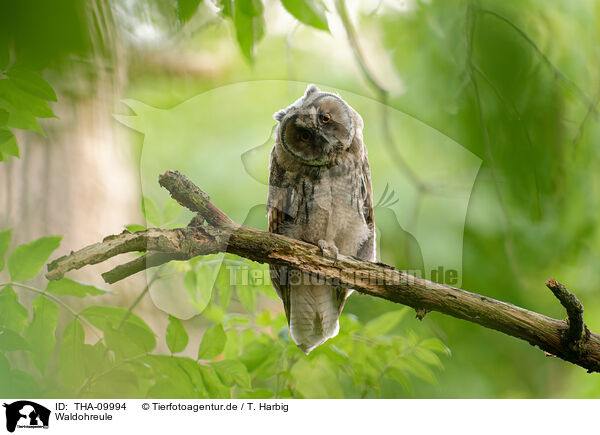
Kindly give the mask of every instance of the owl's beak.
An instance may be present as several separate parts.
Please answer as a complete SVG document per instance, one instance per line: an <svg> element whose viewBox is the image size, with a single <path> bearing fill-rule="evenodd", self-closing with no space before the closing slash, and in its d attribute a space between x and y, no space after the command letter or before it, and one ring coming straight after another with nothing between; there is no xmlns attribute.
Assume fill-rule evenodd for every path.
<svg viewBox="0 0 600 435"><path fill-rule="evenodd" d="M330 143L329 139L323 134L319 133L318 136L321 140L324 143L329 145Z"/></svg>
<svg viewBox="0 0 600 435"><path fill-rule="evenodd" d="M332 151L333 147L330 141L325 135L321 133L317 133L317 136L319 140L319 144L321 145L323 151L328 154Z"/></svg>

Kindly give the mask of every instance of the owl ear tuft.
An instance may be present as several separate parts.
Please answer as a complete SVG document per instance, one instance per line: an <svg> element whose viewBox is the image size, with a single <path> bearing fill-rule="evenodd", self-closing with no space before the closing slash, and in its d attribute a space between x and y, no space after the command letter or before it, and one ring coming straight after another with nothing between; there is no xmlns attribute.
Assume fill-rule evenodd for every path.
<svg viewBox="0 0 600 435"><path fill-rule="evenodd" d="M281 121L286 114L286 110L280 110L275 113L274 113L273 117L277 122L281 122Z"/></svg>
<svg viewBox="0 0 600 435"><path fill-rule="evenodd" d="M304 96L307 97L315 93L320 92L319 88L315 85L313 84L309 84L307 87L306 91Z"/></svg>

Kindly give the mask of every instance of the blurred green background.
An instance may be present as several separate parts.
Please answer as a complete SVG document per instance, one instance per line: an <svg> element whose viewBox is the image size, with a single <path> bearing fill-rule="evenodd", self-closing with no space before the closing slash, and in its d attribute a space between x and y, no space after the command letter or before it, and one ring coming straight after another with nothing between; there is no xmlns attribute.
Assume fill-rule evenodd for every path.
<svg viewBox="0 0 600 435"><path fill-rule="evenodd" d="M66 236L54 257L119 232L126 224L184 226L192 215L176 209L156 181L165 169L179 169L209 193L216 204L235 219L263 229L268 153L271 146L272 113L299 98L308 82L339 93L363 115L376 201L394 190L376 211L380 259L401 269L422 269L430 255L460 267L461 287L562 320L567 315L543 283L553 276L577 295L584 306L588 328L600 331L600 243L599 56L600 1L414 1L239 1L63 0L54 4L32 0L0 5L0 133L2 229L12 228L11 247L54 233ZM66 382L61 372L65 327L73 318L62 308L56 327L56 349L49 349L43 363L27 349L5 349L0 364L7 380L18 368L33 379L0 392L6 397L52 395L187 397L399 397L428 398L599 398L600 377L545 354L521 341L463 321L430 312L422 322L396 304L354 294L347 303L340 336L304 358L290 342L281 319L282 310L268 282L259 282L249 289L220 281L212 258L149 272L143 280L126 282L100 301L105 306L133 308L158 338L153 360L132 360L129 372L113 368L137 354L122 354L116 345L94 339L94 326L105 336L115 325L84 324L88 357L95 351L108 357L103 368L83 367L80 382ZM191 341L182 357L195 359L205 330L223 326L227 347L200 359L201 381L194 380L193 394L174 387L177 369L155 356L174 354L165 326L178 323L165 313L182 319ZM106 288L97 277L104 267L75 278ZM23 307L31 308L30 290L13 286ZM65 301L79 311L94 301L71 299ZM147 380L132 379L133 371L154 370ZM25 319L16 332L35 340ZM25 285L43 289L47 284L39 275ZM433 242L422 234L447 226ZM250 379L241 383L228 378L241 370ZM134 296L150 286L149 295L136 305ZM143 216L139 211L142 195L146 198ZM264 266L246 263L251 269L264 270ZM48 383L32 388L42 378ZM35 367L46 366L45 376Z"/></svg>

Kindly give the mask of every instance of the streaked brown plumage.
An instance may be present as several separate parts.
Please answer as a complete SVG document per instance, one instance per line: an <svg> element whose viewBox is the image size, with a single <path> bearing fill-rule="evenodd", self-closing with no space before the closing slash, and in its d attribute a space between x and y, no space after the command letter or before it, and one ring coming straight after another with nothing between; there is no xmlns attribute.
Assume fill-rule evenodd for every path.
<svg viewBox="0 0 600 435"><path fill-rule="evenodd" d="M323 251L335 256L339 253L375 261L375 232L370 171L366 150L362 136L363 121L359 114L337 95L320 91L315 85L309 85L304 96L286 109L273 115L278 122L275 144L271 152L267 211L269 231L318 245ZM271 276L274 287L283 302L292 338L301 350L307 353L338 333L340 315L346 299L352 290L330 285L295 270L271 267Z"/></svg>

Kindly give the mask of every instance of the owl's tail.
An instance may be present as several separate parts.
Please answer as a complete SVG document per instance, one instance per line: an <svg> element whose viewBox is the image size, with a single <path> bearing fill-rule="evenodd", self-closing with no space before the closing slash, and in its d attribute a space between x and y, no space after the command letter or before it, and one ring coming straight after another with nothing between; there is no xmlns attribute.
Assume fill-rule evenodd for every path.
<svg viewBox="0 0 600 435"><path fill-rule="evenodd" d="M339 318L346 299L351 291L337 287L322 285L295 286L290 293L289 318L290 331L293 340L302 351L307 354L330 338L335 337L339 331Z"/></svg>

